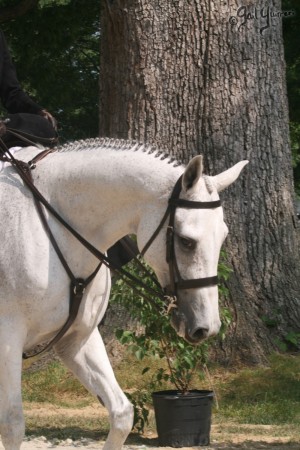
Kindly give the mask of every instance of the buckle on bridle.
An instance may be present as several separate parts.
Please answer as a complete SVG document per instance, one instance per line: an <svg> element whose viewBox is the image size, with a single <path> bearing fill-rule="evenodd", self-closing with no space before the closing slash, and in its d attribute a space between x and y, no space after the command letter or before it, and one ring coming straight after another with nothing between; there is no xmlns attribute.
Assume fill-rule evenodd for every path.
<svg viewBox="0 0 300 450"><path fill-rule="evenodd" d="M36 168L36 164L33 163L33 161L29 161L28 164L29 169L32 170Z"/></svg>
<svg viewBox="0 0 300 450"><path fill-rule="evenodd" d="M166 315L169 315L172 311L173 309L177 309L178 307L177 302L177 298L174 294L174 296L165 296L165 297L167 304Z"/></svg>
<svg viewBox="0 0 300 450"><path fill-rule="evenodd" d="M165 303L165 306L163 310L163 314L168 315L172 312L173 309L177 309L178 308L177 299L175 292L173 292L169 285L164 288L164 294L163 298Z"/></svg>

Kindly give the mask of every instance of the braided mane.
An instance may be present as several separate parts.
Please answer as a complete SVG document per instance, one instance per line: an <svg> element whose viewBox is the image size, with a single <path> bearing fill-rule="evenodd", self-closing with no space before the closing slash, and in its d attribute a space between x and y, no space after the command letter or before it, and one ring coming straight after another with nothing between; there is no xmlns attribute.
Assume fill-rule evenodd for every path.
<svg viewBox="0 0 300 450"><path fill-rule="evenodd" d="M171 156L166 152L161 150L154 144L144 144L133 140L129 140L108 138L93 138L91 139L79 140L66 143L58 147L56 151L61 152L87 151L99 148L100 149L107 149L117 151L122 151L143 152L147 154L151 155L162 160L166 159L168 164L172 164L175 166L179 166L184 164L177 159Z"/></svg>

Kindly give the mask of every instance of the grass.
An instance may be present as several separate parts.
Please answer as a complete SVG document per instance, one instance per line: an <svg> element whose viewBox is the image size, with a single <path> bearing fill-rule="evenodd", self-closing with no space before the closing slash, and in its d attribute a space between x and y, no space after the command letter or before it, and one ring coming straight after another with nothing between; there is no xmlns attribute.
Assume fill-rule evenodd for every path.
<svg viewBox="0 0 300 450"><path fill-rule="evenodd" d="M269 367L263 367L252 369L247 368L239 371L235 374L229 376L228 380L217 385L217 390L220 396L220 409L218 413L222 418L234 420L239 423L269 425L273 424L280 425L289 424L289 423L300 426L300 356L273 355L270 359L270 363Z"/></svg>
<svg viewBox="0 0 300 450"><path fill-rule="evenodd" d="M93 403L94 399L71 373L59 362L52 362L44 369L31 373L24 372L23 377L23 401L27 402L48 403L64 407L82 407L87 406Z"/></svg>
<svg viewBox="0 0 300 450"><path fill-rule="evenodd" d="M284 355L275 354L271 357L268 367L244 368L234 370L228 370L217 367L210 369L211 383L207 380L197 388L213 388L217 396L219 408L215 406L213 422L221 427L225 423L225 428L234 434L247 426L248 433L257 426L261 426L261 433L285 436L300 440L300 356ZM58 362L53 362L45 369L32 373L24 373L23 382L23 397L27 414L27 434L44 435L49 438L55 437L62 438L70 437L74 439L83 436L98 439L104 438L108 430L108 420L104 413L91 415L87 413L83 414L72 415L74 408L80 409L95 405L95 399L89 395L76 379ZM130 356L121 363L116 371L116 375L123 389L130 392L147 390L151 379L151 370L142 376L141 372L146 363L135 360ZM39 405L45 409L50 403L56 406L57 414L32 415L29 410L35 408ZM60 413L60 408L72 408L71 414ZM159 361L147 361L146 365L156 366ZM154 423L152 419L149 431L154 430Z"/></svg>
<svg viewBox="0 0 300 450"><path fill-rule="evenodd" d="M107 418L96 418L67 416L65 414L61 415L58 415L54 417L26 417L26 436L45 436L49 440L57 439L62 440L68 439L77 440L84 436L84 438L96 440L104 440L108 434L109 428L109 424Z"/></svg>

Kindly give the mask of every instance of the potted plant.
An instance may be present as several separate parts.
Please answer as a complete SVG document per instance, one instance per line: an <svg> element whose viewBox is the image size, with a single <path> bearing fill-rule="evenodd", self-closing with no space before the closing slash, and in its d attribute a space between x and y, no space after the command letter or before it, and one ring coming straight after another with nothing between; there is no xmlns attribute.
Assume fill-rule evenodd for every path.
<svg viewBox="0 0 300 450"><path fill-rule="evenodd" d="M113 288L112 301L123 305L137 321L141 327L138 331L117 330L116 335L121 343L127 345L129 350L140 360L149 357L160 359L163 363L154 372L150 386L154 407L159 442L160 446L189 447L209 444L212 404L214 393L210 390L191 389L191 385L197 379L203 379L208 357L209 344L208 340L195 347L178 336L170 324L170 318L164 314L158 314L152 303L137 295L121 280L117 280ZM149 396L146 392L140 392L128 395L135 408L135 421L138 429L142 431L148 419L148 410L146 406ZM219 276L226 279L230 270L222 262L219 266ZM137 267L131 264L131 269L137 276L141 276ZM146 374L151 368L145 365L141 374ZM228 313L223 311L224 322L229 321ZM174 389L162 390L157 390L171 384ZM163 308L162 302L157 298L157 304ZM224 334L224 324L222 332Z"/></svg>

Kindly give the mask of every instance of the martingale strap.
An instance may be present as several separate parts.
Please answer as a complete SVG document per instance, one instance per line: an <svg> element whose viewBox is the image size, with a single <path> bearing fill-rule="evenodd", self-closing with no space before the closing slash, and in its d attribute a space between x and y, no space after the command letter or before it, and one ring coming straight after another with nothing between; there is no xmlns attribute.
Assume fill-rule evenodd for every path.
<svg viewBox="0 0 300 450"><path fill-rule="evenodd" d="M76 319L84 293L87 287L96 276L98 273L102 265L102 260L97 266L95 270L85 279L75 277L60 249L48 223L41 203L34 197L35 204L42 223L50 241L58 256L70 280L70 288L69 315L64 325L50 342L42 349L29 354L23 353L23 359L27 359L44 353L49 350L64 336ZM52 149L46 149L38 154L38 155L26 164L18 162L23 171L24 177L28 177L28 182L33 184L31 170L35 168L37 163L47 156L47 155L55 150Z"/></svg>
<svg viewBox="0 0 300 450"><path fill-rule="evenodd" d="M95 277L103 264L126 278L125 281L140 295L146 298L156 308L160 311L160 306L151 298L145 295L143 291L136 288L135 284L144 289L154 296L154 298L159 298L164 301L165 297L163 292L154 289L144 283L129 272L114 264L112 260L93 246L61 217L58 213L48 202L36 187L33 182L31 170L35 168L37 163L50 153L55 151L55 149L47 149L41 152L28 163L25 163L15 158L0 138L1 143L6 148L5 152L0 147L0 160L12 164L24 182L30 190L32 194L41 220L47 234L64 268L70 279L70 304L69 317L63 326L57 334L42 350L28 354L23 353L23 359L27 359L50 350L67 332L75 320L86 288ZM87 250L89 250L100 262L92 274L87 279L76 278L63 255L49 226L43 210L43 205ZM144 272L150 274L144 266Z"/></svg>
<svg viewBox="0 0 300 450"><path fill-rule="evenodd" d="M69 313L67 320L63 326L51 341L42 349L28 354L23 352L23 359L27 359L41 354L49 350L64 336L76 319L83 296L86 288L96 276L102 265L102 260L97 266L95 270L86 279L76 278L63 255L49 226L41 203L34 193L36 189L33 182L31 170L35 168L37 163L55 150L53 149L46 149L41 152L29 162L25 163L14 158L14 157L8 149L6 151L6 155L0 153L0 159L4 162L9 162L14 166L25 183L30 189L33 194L34 200L42 223L50 241L54 248L70 280L70 290Z"/></svg>

